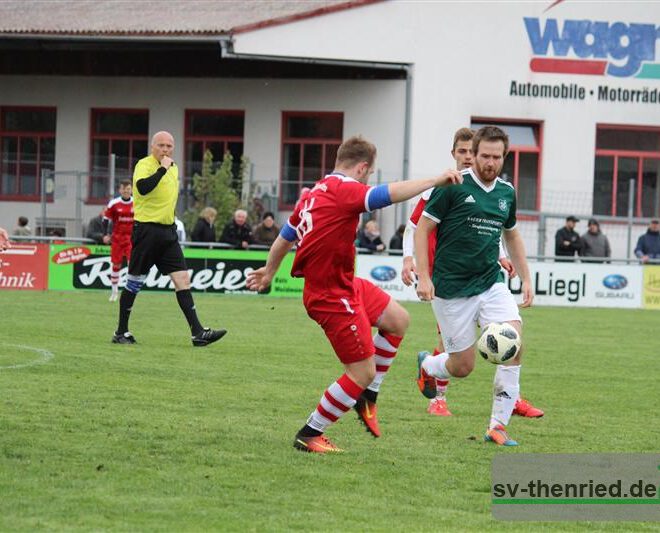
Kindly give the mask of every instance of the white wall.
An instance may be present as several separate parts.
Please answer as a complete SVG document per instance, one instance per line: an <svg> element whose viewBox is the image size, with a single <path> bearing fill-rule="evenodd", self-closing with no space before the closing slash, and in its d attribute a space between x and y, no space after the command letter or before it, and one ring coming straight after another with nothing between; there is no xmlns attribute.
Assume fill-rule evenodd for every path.
<svg viewBox="0 0 660 533"><path fill-rule="evenodd" d="M592 211L594 159L596 123L604 123L658 126L660 122L660 104L599 102L597 96L599 84L626 89L659 88L660 80L560 74L533 73L529 65L533 52L522 17L540 18L543 29L547 18L557 19L561 29L566 19L632 23L660 24L660 3L638 2L563 2L544 14L552 2L433 2L392 0L285 25L262 29L236 36L235 50L239 53L249 53L359 60L407 62L414 64L414 84L411 145L411 177L422 177L452 164L449 153L453 132L476 116L498 119L524 119L542 121L544 137L541 176L541 209L585 215ZM586 89L586 100L545 99L509 96L512 80L542 84L576 83ZM616 232L615 251L625 256L625 241ZM528 249L536 251L535 232L531 231ZM660 46L656 40L656 62L660 62Z"/></svg>
<svg viewBox="0 0 660 533"><path fill-rule="evenodd" d="M241 53L414 63L410 175L414 178L427 176L453 165L449 152L453 132L475 116L542 121L544 137L541 177L542 209L581 215L591 214L596 123L660 125L660 104L599 102L594 96L582 101L509 96L511 80L544 84L575 83L595 92L600 84L629 89L659 88L660 80L532 73L529 64L533 54L522 17L554 18L560 22L585 19L595 21L660 24L660 2L562 2L544 14L552 0L533 2L437 2L393 0L236 35L235 51ZM151 109L150 130L171 129L179 142L183 134L183 109L188 108L237 108L246 110L245 151L255 165L255 178L279 177L281 110L345 111L344 134L363 133L379 145L379 164L387 178L399 176L402 168L404 82L396 81L231 80L158 80L136 79L24 78L0 77L0 104L58 105L57 166L88 169L89 107L141 106ZM1 203L0 224L13 225L18 210ZM625 251L625 234L613 226L615 251ZM393 229L392 210L387 211L384 232L387 237ZM536 251L533 224L529 224L529 251ZM656 40L656 62L660 62L660 48Z"/></svg>
<svg viewBox="0 0 660 533"><path fill-rule="evenodd" d="M344 131L346 135L361 133L376 142L379 148L378 164L386 181L400 179L402 168L405 82L399 81L265 80L172 79L125 78L34 77L0 76L0 105L29 105L52 106L57 108L56 170L89 170L90 112L91 108L137 108L150 109L149 134L162 129L172 131L177 143L177 159L183 160L184 114L186 109L241 109L245 111L245 138L244 151L254 165L254 179L278 181L280 173L282 111L338 111L344 113ZM35 219L40 216L40 203L0 202L0 225L12 230L19 215L29 216L33 228ZM74 200L72 196L65 202L57 202L48 206L48 217L72 218L74 211ZM85 221L99 213L99 205L86 205L82 214ZM393 231L394 221L392 213L384 218L387 234Z"/></svg>

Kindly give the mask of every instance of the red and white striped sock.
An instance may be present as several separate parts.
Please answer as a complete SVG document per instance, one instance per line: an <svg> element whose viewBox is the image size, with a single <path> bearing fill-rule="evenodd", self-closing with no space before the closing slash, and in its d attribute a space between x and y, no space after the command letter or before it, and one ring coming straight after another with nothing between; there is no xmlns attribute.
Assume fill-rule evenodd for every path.
<svg viewBox="0 0 660 533"><path fill-rule="evenodd" d="M112 266L111 279L111 283L113 291L116 291L118 287L119 277L119 273L120 267L116 267L115 265Z"/></svg>
<svg viewBox="0 0 660 533"><path fill-rule="evenodd" d="M446 393L447 387L449 383L449 379L436 379L436 391L438 396L444 397ZM432 355L435 356L439 355L441 353L439 349L435 348Z"/></svg>
<svg viewBox="0 0 660 533"><path fill-rule="evenodd" d="M378 392L380 387L396 356L398 348L401 342L403 337L397 336L383 331L379 331L374 335L373 340L375 347L375 353L376 375L373 381L367 388L372 391Z"/></svg>
<svg viewBox="0 0 660 533"><path fill-rule="evenodd" d="M364 390L352 380L344 373L340 378L329 387L324 393L318 405L307 421L308 426L322 433L325 432L326 428L335 422L353 407Z"/></svg>

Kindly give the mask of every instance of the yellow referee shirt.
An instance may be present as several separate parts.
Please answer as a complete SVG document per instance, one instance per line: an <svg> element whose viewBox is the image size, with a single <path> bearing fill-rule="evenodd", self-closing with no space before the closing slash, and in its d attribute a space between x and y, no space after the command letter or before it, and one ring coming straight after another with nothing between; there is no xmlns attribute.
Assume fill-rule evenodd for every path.
<svg viewBox="0 0 660 533"><path fill-rule="evenodd" d="M174 223L175 211L179 191L178 168L175 164L169 168L156 187L146 195L141 195L137 187L138 181L154 174L161 165L152 154L138 161L135 168L133 178L134 214L134 219L139 222L149 222L170 225Z"/></svg>

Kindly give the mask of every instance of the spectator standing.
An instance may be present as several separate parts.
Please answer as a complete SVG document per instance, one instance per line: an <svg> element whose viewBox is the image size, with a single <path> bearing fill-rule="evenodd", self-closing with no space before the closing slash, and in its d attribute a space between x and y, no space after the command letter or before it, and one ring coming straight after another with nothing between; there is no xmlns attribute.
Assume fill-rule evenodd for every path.
<svg viewBox="0 0 660 533"><path fill-rule="evenodd" d="M27 223L29 222L28 218L24 216L20 216L17 222L17 226L13 232L13 236L32 236L32 231Z"/></svg>
<svg viewBox="0 0 660 533"><path fill-rule="evenodd" d="M280 228L275 224L274 215L272 212L265 212L262 218L262 222L255 228L253 236L256 244L271 246L279 234Z"/></svg>
<svg viewBox="0 0 660 533"><path fill-rule="evenodd" d="M599 224L597 220L592 218L588 222L588 231L581 236L582 246L579 254L583 257L589 257L600 258L602 259L591 259L587 262L599 262L601 263L605 261L603 258L607 258L611 257L611 250L608 238L601 232Z"/></svg>
<svg viewBox="0 0 660 533"><path fill-rule="evenodd" d="M644 263L648 262L649 259L660 259L660 220L654 218L650 223L646 233L639 237L635 250L635 255Z"/></svg>
<svg viewBox="0 0 660 533"><path fill-rule="evenodd" d="M103 208L99 214L95 217L90 220L87 226L86 238L94 240L95 243L100 244L104 244L104 238L105 232L103 220L104 216L105 208Z"/></svg>
<svg viewBox="0 0 660 533"><path fill-rule="evenodd" d="M405 225L401 224L397 229L395 233L391 238L389 244L389 250L402 250L403 246L403 235L405 231Z"/></svg>
<svg viewBox="0 0 660 533"><path fill-rule="evenodd" d="M575 226L579 219L571 215L566 218L565 226L561 228L556 232L555 239L555 256L560 257L573 257L580 251L582 246L580 236L575 230ZM558 262L563 261L571 261L568 259L554 259Z"/></svg>
<svg viewBox="0 0 660 533"><path fill-rule="evenodd" d="M365 225L363 229L358 234L358 242L357 246L371 251L372 253L384 251L386 247L380 237L380 232L378 224L375 220L370 220Z"/></svg>
<svg viewBox="0 0 660 533"><path fill-rule="evenodd" d="M229 244L238 249L246 249L248 245L253 243L253 237L252 232L247 222L247 212L242 209L235 210L235 212L232 220L224 226L223 232L218 242Z"/></svg>
<svg viewBox="0 0 660 533"><path fill-rule="evenodd" d="M216 238L214 225L217 215L217 211L212 207L206 207L200 212L200 216L191 234L191 240L194 242L215 242Z"/></svg>

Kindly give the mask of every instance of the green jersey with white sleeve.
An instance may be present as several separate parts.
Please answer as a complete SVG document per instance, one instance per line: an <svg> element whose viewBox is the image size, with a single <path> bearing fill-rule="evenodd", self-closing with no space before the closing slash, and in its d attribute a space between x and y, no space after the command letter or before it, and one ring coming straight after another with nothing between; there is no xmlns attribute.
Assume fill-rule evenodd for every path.
<svg viewBox="0 0 660 533"><path fill-rule="evenodd" d="M512 230L516 224L516 197L514 187L498 177L488 185L481 182L470 168L462 171L463 183L435 189L425 207L423 215L437 223L437 241L432 278L436 296L445 299L475 296L486 291L495 283L504 279L499 263L499 246L502 230Z"/></svg>

